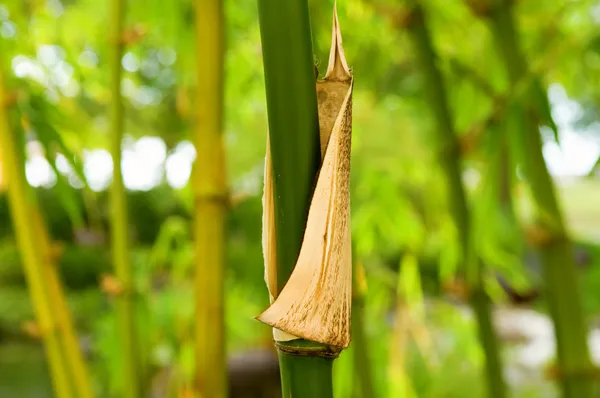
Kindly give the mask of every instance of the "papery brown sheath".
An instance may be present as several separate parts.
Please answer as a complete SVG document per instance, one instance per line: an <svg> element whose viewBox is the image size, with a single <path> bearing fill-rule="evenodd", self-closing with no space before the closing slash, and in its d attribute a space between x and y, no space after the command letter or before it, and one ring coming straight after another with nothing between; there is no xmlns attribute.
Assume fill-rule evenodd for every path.
<svg viewBox="0 0 600 398"><path fill-rule="evenodd" d="M288 281L280 292L277 291L277 278L272 173L268 140L265 167L263 206L263 248L265 264L265 278L271 299L271 305L256 319L273 327L275 341L286 341L301 338L345 349L350 342L352 271L349 188L352 123L352 100L353 78L345 59L337 14L334 8L332 39L328 68L325 77L316 83L318 103L322 163L311 202L303 241L295 267Z"/></svg>

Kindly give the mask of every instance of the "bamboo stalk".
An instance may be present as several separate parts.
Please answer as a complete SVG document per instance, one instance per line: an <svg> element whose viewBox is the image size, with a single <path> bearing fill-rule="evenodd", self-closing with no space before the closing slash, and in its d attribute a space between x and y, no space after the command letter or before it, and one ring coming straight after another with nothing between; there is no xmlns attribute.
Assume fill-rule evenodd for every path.
<svg viewBox="0 0 600 398"><path fill-rule="evenodd" d="M483 289L479 262L474 251L471 234L472 224L465 191L461 178L460 157L460 146L453 125L450 108L447 102L446 91L442 75L437 65L437 59L430 36L426 20L421 5L415 2L409 20L408 30L414 45L415 51L426 79L427 93L437 126L435 131L440 148L438 157L441 170L446 174L447 186L449 194L451 216L458 230L461 249L461 258L466 271L470 290L470 303L474 311L478 324L479 337L485 356L485 364L489 397L501 398L506 395L506 386L503 376L497 339L491 320L489 298Z"/></svg>
<svg viewBox="0 0 600 398"><path fill-rule="evenodd" d="M310 23L307 0L259 0L259 14L268 110L269 136L268 147L271 155L267 167L271 166L273 181L274 219L276 250L276 270L275 297L281 291L294 269L302 244L312 193L320 162L320 139ZM299 397L324 398L333 396L332 359L320 356L297 356L294 352L313 349L315 355L328 349L321 344L301 339L279 343L279 357L283 397Z"/></svg>
<svg viewBox="0 0 600 398"><path fill-rule="evenodd" d="M42 337L50 369L51 377L55 393L58 398L69 398L73 397L69 380L67 364L64 358L56 324L50 303L51 297L49 289L45 282L45 273L42 252L38 250L35 226L30 217L31 211L31 199L26 187L23 162L18 159L18 150L16 142L10 129L6 109L6 96L4 90L3 71L0 65L0 148L3 152L3 173L7 180L9 202L11 215L17 242L22 257L29 288L30 295Z"/></svg>
<svg viewBox="0 0 600 398"><path fill-rule="evenodd" d="M303 238L312 191L320 162L320 142L311 34L307 0L291 0L283 2L278 0L258 0L268 112L269 134L273 170L277 171L274 175L275 216L277 228L277 278L279 291L287 281L295 265Z"/></svg>
<svg viewBox="0 0 600 398"><path fill-rule="evenodd" d="M92 387L90 381L88 369L83 357L68 306L57 274L56 263L51 248L48 232L44 225L37 203L32 203L31 215L36 231L37 241L42 252L42 255L45 260L44 268L52 302L56 312L56 318L59 335L64 347L66 361L70 372L76 397L87 398L91 398L94 396Z"/></svg>
<svg viewBox="0 0 600 398"><path fill-rule="evenodd" d="M370 398L375 397L374 383L371 366L372 363L369 350L368 339L365 328L365 300L367 292L366 278L363 265L359 262L355 262L355 271L353 280L354 284L353 295L352 327L353 333L354 365L356 378L360 393L362 398Z"/></svg>
<svg viewBox="0 0 600 398"><path fill-rule="evenodd" d="M389 395L410 398L415 398L417 396L409 376L405 361L409 336L409 330L414 319L411 319L411 310L409 302L403 280L408 267L414 266L418 266L412 253L408 253L403 257L401 269L398 275L397 285L395 293L396 302L393 326L390 335L390 351L388 362L389 382Z"/></svg>
<svg viewBox="0 0 600 398"><path fill-rule="evenodd" d="M228 197L226 181L222 127L223 114L224 28L223 4L221 0L196 0L196 10L197 98L197 124L194 138L197 154L194 173L195 207L194 225L196 248L196 388L201 397L225 398L227 394L227 380L224 314L224 257L225 219Z"/></svg>
<svg viewBox="0 0 600 398"><path fill-rule="evenodd" d="M534 99L535 94L530 87L528 94L520 105L512 107L511 117L519 121L523 129L512 133L523 135L514 139L520 139L526 153L522 158L526 178L530 186L537 212L537 228L544 230L546 238L536 243L540 252L543 265L545 282L549 291L547 296L556 334L559 371L563 396L573 398L584 398L593 396L593 376L587 341L587 329L580 301L578 281L571 242L569 238L552 179L547 169L542 152L542 143L537 123ZM529 65L519 45L517 29L510 1L500 0L489 10L488 21L495 38L495 43L509 79L513 86L519 81L520 77L528 73Z"/></svg>
<svg viewBox="0 0 600 398"><path fill-rule="evenodd" d="M111 141L110 150L113 161L113 178L110 192L111 206L111 241L113 261L120 291L116 298L118 322L120 328L121 348L123 363L124 380L123 391L124 397L135 398L142 396L142 390L135 317L135 307L133 299L132 273L129 256L128 219L125 191L122 174L121 155L121 145L123 134L123 107L121 93L121 77L122 73L121 62L123 50L123 27L125 0L110 0L110 35L111 43L109 65L111 98L110 105L110 113Z"/></svg>

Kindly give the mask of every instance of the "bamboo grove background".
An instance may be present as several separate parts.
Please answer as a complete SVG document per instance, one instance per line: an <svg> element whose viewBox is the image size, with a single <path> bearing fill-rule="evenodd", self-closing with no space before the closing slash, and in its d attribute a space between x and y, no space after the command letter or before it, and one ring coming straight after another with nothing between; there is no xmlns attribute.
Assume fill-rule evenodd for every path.
<svg viewBox="0 0 600 398"><path fill-rule="evenodd" d="M284 263L294 263L302 234L303 203L318 165L318 152L304 132L314 128L314 64L323 78L329 53L333 1L249 1L8 0L0 4L0 397L281 397L279 368L271 328L254 320L270 303L264 280L261 228L265 144L269 130L275 163L292 177L283 189L293 226L277 239ZM325 380L335 397L591 397L598 393L600 286L600 123L600 3L595 1L483 0L346 0L336 2L346 56L354 77L351 196L354 276L351 344L333 364L332 377L320 368L282 363L282 375L306 386Z"/></svg>

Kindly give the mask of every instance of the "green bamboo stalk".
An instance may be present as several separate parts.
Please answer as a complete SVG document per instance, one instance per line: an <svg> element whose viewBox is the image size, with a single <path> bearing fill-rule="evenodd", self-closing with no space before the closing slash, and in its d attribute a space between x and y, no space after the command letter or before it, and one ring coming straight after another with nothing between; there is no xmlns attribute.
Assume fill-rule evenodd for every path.
<svg viewBox="0 0 600 398"><path fill-rule="evenodd" d="M287 281L294 267L301 245L313 188L320 162L319 130L312 45L307 0L289 0L284 2L276 0L258 0L267 100L270 146L273 169L277 171L274 175L275 204L276 208L275 218L278 229L281 233L277 232L278 284L280 290Z"/></svg>
<svg viewBox="0 0 600 398"><path fill-rule="evenodd" d="M366 279L363 265L359 262L355 262L355 269L353 281L354 282L353 291L352 328L354 356L354 366L357 384L358 384L361 398L370 398L375 397L374 383L371 366L371 359L369 351L368 338L365 328L365 302L367 291Z"/></svg>
<svg viewBox="0 0 600 398"><path fill-rule="evenodd" d="M223 4L221 0L196 0L196 10L197 98L197 123L195 135L195 143L197 154L194 175L195 202L196 281L196 388L201 397L225 398L227 394L224 310L224 249L226 208L228 197L226 182L222 128L223 112L224 26Z"/></svg>
<svg viewBox="0 0 600 398"><path fill-rule="evenodd" d="M25 174L22 161L17 157L19 153L15 139L10 129L6 110L7 102L7 97L4 91L3 70L0 64L0 148L3 152L3 172L7 181L10 210L18 246L23 259L30 295L44 344L49 365L55 394L59 398L69 398L73 397L68 374L68 365L63 354L57 327L50 303L52 298L48 287L45 282L44 261L42 253L38 248L35 227L30 216L32 210L30 193L25 182Z"/></svg>
<svg viewBox="0 0 600 398"><path fill-rule="evenodd" d="M307 0L258 0L267 99L270 147L273 172L277 266L277 287L280 292L294 268L301 246L313 189L320 162L319 128L311 33ZM309 347L316 352L327 350L322 345L304 340L296 340L278 343L286 346L285 351L279 350L279 356L283 397L300 397L321 398L332 397L333 392L332 369L333 360L316 356L300 356L292 354L296 347Z"/></svg>
<svg viewBox="0 0 600 398"><path fill-rule="evenodd" d="M435 130L438 142L440 146L439 157L440 169L446 174L447 186L449 194L451 216L458 230L463 264L467 272L470 290L470 303L477 319L479 336L485 356L485 364L489 396L496 398L503 398L506 394L506 386L503 376L498 345L490 314L491 303L482 285L479 261L474 252L471 233L472 228L466 195L461 176L460 157L460 147L453 125L450 108L447 101L446 91L443 77L437 65L437 59L421 4L414 3L409 22L408 30L414 45L415 51L426 80L427 92L437 126Z"/></svg>
<svg viewBox="0 0 600 398"><path fill-rule="evenodd" d="M36 231L38 244L41 249L43 258L45 259L44 269L46 273L46 279L52 300L52 304L55 309L57 326L59 335L64 347L66 361L72 380L75 392L75 396L83 398L91 398L94 396L89 373L78 340L77 336L56 268L56 262L52 253L50 239L48 232L44 224L37 202L33 202L31 214Z"/></svg>
<svg viewBox="0 0 600 398"><path fill-rule="evenodd" d="M123 50L123 27L125 0L110 0L110 37L111 41L109 65L111 98L110 103L110 111L111 143L110 150L113 161L113 179L110 192L111 204L111 241L113 261L121 292L116 297L123 363L123 393L126 398L136 398L142 395L140 368L135 319L135 308L133 298L132 273L129 256L128 219L125 190L122 176L121 153L121 145L123 134L123 107L121 93L121 78L122 74L121 61Z"/></svg>
<svg viewBox="0 0 600 398"><path fill-rule="evenodd" d="M593 396L593 377L587 341L587 329L580 301L578 282L572 247L555 191L553 182L545 163L542 152L542 144L536 117L534 88L530 88L523 102L512 108L511 117L519 121L524 128L513 133L522 135L521 139L526 155L522 159L526 178L529 183L538 215L537 223L549 236L542 242L538 242L544 269L544 278L549 292L547 296L556 334L559 371L563 396L569 398L584 398ZM488 19L490 27L494 34L495 44L511 83L514 87L522 76L528 74L529 66L525 56L520 48L517 29L510 0L500 0L489 10Z"/></svg>

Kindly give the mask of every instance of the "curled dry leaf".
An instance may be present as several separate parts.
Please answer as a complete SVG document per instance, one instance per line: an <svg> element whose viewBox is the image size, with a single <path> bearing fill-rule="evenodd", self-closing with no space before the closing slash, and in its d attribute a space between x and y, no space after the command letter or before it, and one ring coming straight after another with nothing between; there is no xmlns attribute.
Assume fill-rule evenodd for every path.
<svg viewBox="0 0 600 398"><path fill-rule="evenodd" d="M352 278L349 187L350 165L353 79L345 59L337 14L334 8L332 43L328 68L324 79L316 82L319 114L321 153L323 161L309 211L303 242L295 268L281 292L277 292L274 212L270 154L268 142L265 169L265 183L263 201L263 248L265 260L265 278L272 302L271 306L258 317L260 321L274 327L274 340L283 341L301 338L342 348L350 344L350 326Z"/></svg>

